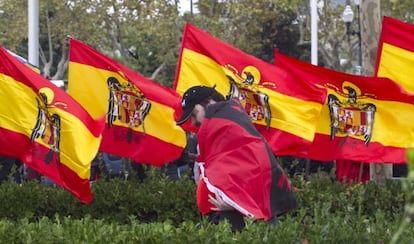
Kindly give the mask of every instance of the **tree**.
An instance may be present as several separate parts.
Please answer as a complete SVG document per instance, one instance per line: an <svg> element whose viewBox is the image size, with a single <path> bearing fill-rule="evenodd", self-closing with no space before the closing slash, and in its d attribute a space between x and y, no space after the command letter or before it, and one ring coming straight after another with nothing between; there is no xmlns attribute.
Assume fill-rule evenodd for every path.
<svg viewBox="0 0 414 244"><path fill-rule="evenodd" d="M94 14L91 10L91 6L83 1L41 1L39 17L40 33L40 57L42 68L42 72L44 76L50 79L64 79L68 64L68 46L67 37L72 36L87 42L93 43L103 37L100 31L101 16Z"/></svg>
<svg viewBox="0 0 414 244"><path fill-rule="evenodd" d="M184 22L188 21L236 47L259 58L272 62L274 48L279 48L280 52L310 62L310 31L309 0L268 0L264 1L248 0L241 1L227 0L198 0L199 13L180 16L178 10L180 0L155 0L121 1L106 0L94 1L75 0L59 1L40 1L40 66L44 75L53 79L66 79L68 55L67 36L72 36L80 40L148 77L170 86L174 77ZM341 18L345 0L319 0L319 55L320 65L337 70L352 71L356 58L356 37L351 38L351 42L346 42L345 26ZM26 58L27 50L27 0L1 0L0 5L1 34L0 39L1 45ZM414 4L411 0L383 0L382 14L406 21L413 22ZM345 65L341 65L341 60L346 60Z"/></svg>
<svg viewBox="0 0 414 244"><path fill-rule="evenodd" d="M409 23L414 24L414 1L408 0L382 0L380 1L381 7L381 15L383 16L387 16L395 18Z"/></svg>
<svg viewBox="0 0 414 244"><path fill-rule="evenodd" d="M297 19L296 8L296 1L274 1L276 0L260 1L251 0L243 1L238 1L224 0L220 1L200 0L198 3L198 8L201 14L190 16L185 20L192 22L198 27L209 32L214 36L244 51L245 52L269 62L273 62L274 48L278 48L283 53L293 56L301 56L296 52L299 41L299 29L295 21Z"/></svg>
<svg viewBox="0 0 414 244"><path fill-rule="evenodd" d="M41 1L39 9L40 29L40 57L42 74L51 79L65 79L68 62L68 55L67 36L72 36L82 41L117 60L135 68L148 77L154 78L161 73L164 67L175 66L180 41L178 28L175 23L178 15L177 6L169 1L113 1L109 0L95 1L72 0L68 1ZM27 0L9 1L0 1L0 8L4 11L0 14L2 37L2 45L25 57L27 52ZM164 78L163 83L172 83ZM171 75L163 75L169 79Z"/></svg>
<svg viewBox="0 0 414 244"><path fill-rule="evenodd" d="M28 56L22 54L27 53L27 35L28 31L27 20L27 1L21 0L14 1L12 0L6 1L0 1L0 20L2 24L0 26L0 41L1 45L10 50L19 54L24 57Z"/></svg>

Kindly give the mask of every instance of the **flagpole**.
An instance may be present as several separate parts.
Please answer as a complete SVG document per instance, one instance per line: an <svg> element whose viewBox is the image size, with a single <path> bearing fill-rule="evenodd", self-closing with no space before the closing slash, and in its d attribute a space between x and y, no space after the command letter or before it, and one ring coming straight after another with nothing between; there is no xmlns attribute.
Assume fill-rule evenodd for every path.
<svg viewBox="0 0 414 244"><path fill-rule="evenodd" d="M28 0L28 62L33 65L37 67L39 67L39 0Z"/></svg>
<svg viewBox="0 0 414 244"><path fill-rule="evenodd" d="M318 65L318 33L317 18L318 20L317 11L317 0L310 0L310 5L311 13L310 12L311 19L311 63L315 65Z"/></svg>

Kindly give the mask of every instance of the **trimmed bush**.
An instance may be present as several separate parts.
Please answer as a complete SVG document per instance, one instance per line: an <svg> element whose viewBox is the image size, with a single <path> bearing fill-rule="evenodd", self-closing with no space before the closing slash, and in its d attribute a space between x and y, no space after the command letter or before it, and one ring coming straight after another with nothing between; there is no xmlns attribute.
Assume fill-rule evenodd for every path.
<svg viewBox="0 0 414 244"><path fill-rule="evenodd" d="M50 187L31 182L19 186L11 181L0 185L0 242L5 243L86 243L118 242L127 243L187 243L195 241L205 243L227 243L231 242L244 243L301 243L307 241L311 243L322 243L331 242L348 243L353 242L382 243L389 242L401 223L404 215L404 208L407 198L403 193L402 184L398 181L388 181L383 187L372 183L343 185L329 177L313 176L306 182L300 175L291 180L299 201L299 208L280 218L276 227L269 226L263 221L254 221L246 219L247 225L243 233L231 233L229 224L211 225L199 215L195 201L195 184L188 178L177 181L170 181L156 169L150 169L148 176L142 183L133 177L126 181L118 179L108 180L102 179L93 184L94 200L90 205L84 205L69 193L60 187ZM414 229L411 224L400 233L399 243L408 243L414 239Z"/></svg>

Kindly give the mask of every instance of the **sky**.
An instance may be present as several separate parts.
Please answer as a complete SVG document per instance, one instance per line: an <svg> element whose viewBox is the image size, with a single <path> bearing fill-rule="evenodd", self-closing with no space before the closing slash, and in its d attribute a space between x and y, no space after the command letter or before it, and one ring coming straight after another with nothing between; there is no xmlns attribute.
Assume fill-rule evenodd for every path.
<svg viewBox="0 0 414 244"><path fill-rule="evenodd" d="M182 14L186 12L190 12L191 8L191 0L180 0L180 13ZM196 13L198 12L198 10L196 6L196 2L197 4L198 0L192 0L193 2L193 12Z"/></svg>

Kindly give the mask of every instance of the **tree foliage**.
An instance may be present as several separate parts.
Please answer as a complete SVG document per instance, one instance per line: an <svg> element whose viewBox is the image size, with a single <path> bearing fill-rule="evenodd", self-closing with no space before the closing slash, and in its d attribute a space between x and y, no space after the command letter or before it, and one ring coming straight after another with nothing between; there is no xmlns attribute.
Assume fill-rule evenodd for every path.
<svg viewBox="0 0 414 244"><path fill-rule="evenodd" d="M381 3L381 9L382 15L389 16L409 23L414 24L414 1L408 0L381 0L380 5Z"/></svg>
<svg viewBox="0 0 414 244"><path fill-rule="evenodd" d="M187 21L207 31L226 42L246 52L269 62L273 61L274 48L278 48L280 52L310 62L310 15L308 0L267 0L263 1L249 0L240 1L228 0L193 0L194 4L198 4L199 13L179 14L179 0L146 0L124 1L104 0L96 1L74 0L59 1L45 0L39 1L40 37L40 64L43 74L52 79L66 79L68 60L67 36L72 36L80 40L142 74L167 86L171 86L175 73L184 23ZM355 41L347 42L345 36L345 26L341 19L345 1L333 0L318 0L319 32L319 61L321 65L338 70L347 70L352 64L341 65L340 60L354 59ZM24 57L27 52L27 9L28 5L26 0L0 0L0 12L1 30L0 44ZM383 14L412 23L414 19L414 3L410 0L395 0L389 1L381 0Z"/></svg>
<svg viewBox="0 0 414 244"><path fill-rule="evenodd" d="M0 41L1 45L2 45L10 50L21 53L27 53L27 35L28 31L27 18L28 13L27 10L27 1L21 0L4 0L0 2L0 19L2 24L0 26Z"/></svg>
<svg viewBox="0 0 414 244"><path fill-rule="evenodd" d="M234 1L228 0L218 1L200 0L199 3L200 14L191 19L197 26L208 31L213 35L246 52L270 62L273 60L274 48L279 48L282 53L293 53L299 41L298 36L298 26L294 23L297 18L296 10L299 1L256 1L252 0L244 1ZM298 54L293 56L299 56Z"/></svg>

